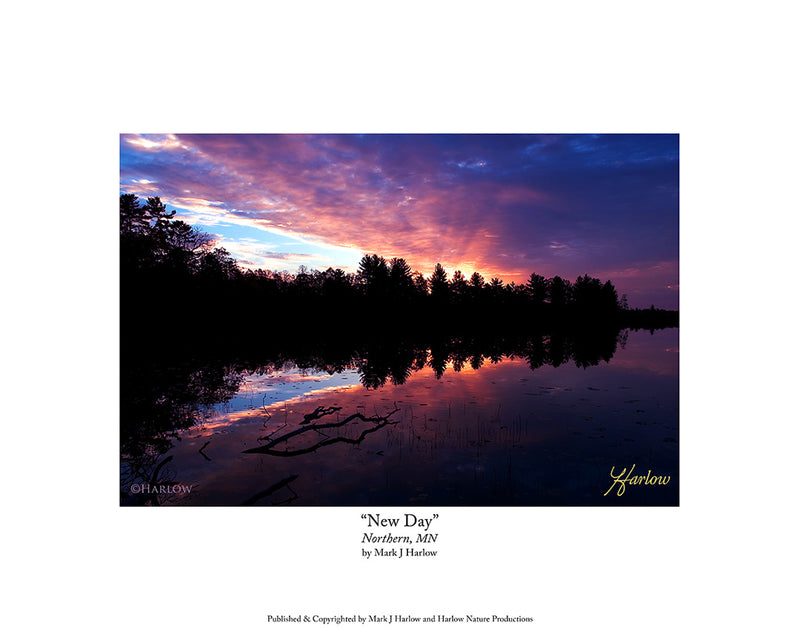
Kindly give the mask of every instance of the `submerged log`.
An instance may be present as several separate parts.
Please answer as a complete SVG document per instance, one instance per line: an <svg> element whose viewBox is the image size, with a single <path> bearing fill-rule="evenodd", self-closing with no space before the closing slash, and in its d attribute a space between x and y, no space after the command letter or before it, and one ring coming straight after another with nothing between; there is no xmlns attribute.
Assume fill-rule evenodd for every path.
<svg viewBox="0 0 800 640"><path fill-rule="evenodd" d="M328 446L340 442L355 444L362 442L366 435L384 427L389 424L398 424L388 419L400 409L396 408L385 416L378 416L366 417L359 412L351 415L344 419L334 423L316 424L310 424L299 428L271 441L266 445L246 450L242 453L257 453L278 456L296 456L314 451L324 446ZM375 426L365 430L356 438L348 438L343 436L333 437L325 436L327 439L305 448L294 450L275 450L276 445L289 440L311 430L329 429L342 427L359 418L362 422L374 424ZM320 416L328 414L321 413Z"/></svg>

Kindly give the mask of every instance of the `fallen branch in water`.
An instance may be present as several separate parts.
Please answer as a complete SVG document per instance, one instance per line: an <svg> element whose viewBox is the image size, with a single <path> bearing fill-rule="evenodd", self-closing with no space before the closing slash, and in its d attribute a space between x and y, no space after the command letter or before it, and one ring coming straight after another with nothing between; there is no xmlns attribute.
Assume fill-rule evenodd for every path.
<svg viewBox="0 0 800 640"><path fill-rule="evenodd" d="M241 505L254 505L259 500L273 493L279 489L285 486L291 491L295 498L298 497L289 485L293 481L299 477L299 476L295 474L283 479L266 489L245 500Z"/></svg>
<svg viewBox="0 0 800 640"><path fill-rule="evenodd" d="M324 408L323 406L318 406L313 412L304 415L304 419L298 424L305 425L312 421L331 414L341 410L341 407L337 407L333 406L328 408Z"/></svg>
<svg viewBox="0 0 800 640"><path fill-rule="evenodd" d="M397 421L389 421L390 417L400 409L396 408L384 417L379 416L367 417L360 413L356 413L336 423L331 423L305 426L284 435L263 446L246 450L243 453L259 453L277 456L296 456L314 451L324 446L328 446L340 442L344 442L352 444L358 444L369 434L390 424L397 424ZM375 424L375 426L362 432L358 438L349 438L342 436L328 439L306 448L294 450L275 450L275 446L310 430L328 429L341 427L351 422L357 418L363 422Z"/></svg>
<svg viewBox="0 0 800 640"><path fill-rule="evenodd" d="M199 449L198 453L200 453L207 461L211 461L211 459L204 453L204 449L210 444L210 440L209 440Z"/></svg>

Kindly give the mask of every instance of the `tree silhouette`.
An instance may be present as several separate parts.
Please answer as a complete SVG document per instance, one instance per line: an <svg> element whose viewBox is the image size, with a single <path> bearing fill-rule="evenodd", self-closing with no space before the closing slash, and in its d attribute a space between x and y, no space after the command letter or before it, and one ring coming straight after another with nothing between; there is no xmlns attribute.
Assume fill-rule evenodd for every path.
<svg viewBox="0 0 800 640"><path fill-rule="evenodd" d="M120 231L123 236L134 234L143 233L149 229L148 218L147 212L141 207L135 194L122 194L120 197Z"/></svg>
<svg viewBox="0 0 800 640"><path fill-rule="evenodd" d="M418 272L414 272L413 277L415 295L419 297L419 298L423 298L428 295L429 290L428 285L428 281L422 273Z"/></svg>
<svg viewBox="0 0 800 640"><path fill-rule="evenodd" d="M207 344L209 334L217 335L221 350L225 340L246 340L248 333L241 330L241 316L257 318L259 339L270 340L290 334L307 340L321 334L332 340L357 331L386 336L393 332L461 336L490 330L503 333L540 331L558 328L565 330L588 324L650 329L677 325L677 311L628 309L625 297L620 297L612 283L584 274L573 284L557 275L549 279L533 272L524 285L505 284L496 276L488 282L475 270L467 281L457 269L450 281L442 264L437 262L429 279L414 270L402 256L388 260L375 253L362 256L355 274L332 268L320 271L303 266L295 273L242 269L224 247L212 245L212 237L176 218L158 197L149 197L143 205L133 193L120 195L121 302L123 347L133 349L161 334L164 348L190 344L191 340L178 338L191 335ZM156 333L144 329L157 324L165 330Z"/></svg>
<svg viewBox="0 0 800 640"><path fill-rule="evenodd" d="M414 289L414 284L412 276L412 270L404 258L399 258L395 257L390 260L389 267L389 287L392 295L403 299L407 299L411 296Z"/></svg>
<svg viewBox="0 0 800 640"><path fill-rule="evenodd" d="M200 259L200 274L205 281L219 282L233 280L240 276L237 263L225 248L219 247L212 251L203 253Z"/></svg>
<svg viewBox="0 0 800 640"><path fill-rule="evenodd" d="M441 263L437 263L429 280L430 284L430 293L432 298L439 302L444 302L448 298L449 292L449 287L446 272Z"/></svg>
<svg viewBox="0 0 800 640"><path fill-rule="evenodd" d="M459 302L466 299L468 290L468 285L466 280L460 270L456 270L453 275L451 281L451 290L455 301Z"/></svg>
<svg viewBox="0 0 800 640"><path fill-rule="evenodd" d="M546 301L548 292L547 281L544 276L537 274L535 272L530 275L527 285L527 290L533 303L533 304L541 306Z"/></svg>
<svg viewBox="0 0 800 640"><path fill-rule="evenodd" d="M367 293L374 296L386 293L389 276L389 269L385 258L376 254L364 256L359 263L358 274L364 286Z"/></svg>
<svg viewBox="0 0 800 640"><path fill-rule="evenodd" d="M572 288L569 280L562 279L560 276L555 276L548 281L548 291L551 304L556 307L564 307L572 298Z"/></svg>
<svg viewBox="0 0 800 640"><path fill-rule="evenodd" d="M602 286L599 279L591 277L587 274L577 278L573 288L573 300L575 304L580 310L584 311L588 309L601 307L602 295L601 297Z"/></svg>
<svg viewBox="0 0 800 640"><path fill-rule="evenodd" d="M495 303L501 302L504 296L503 297L504 288L502 280L494 276L490 281L487 287L490 295L491 300Z"/></svg>
<svg viewBox="0 0 800 640"><path fill-rule="evenodd" d="M621 308L619 297L614 286L609 279L602 286L600 294L600 302L604 310L609 311L613 311Z"/></svg>
<svg viewBox="0 0 800 640"><path fill-rule="evenodd" d="M485 281L483 276L477 272L473 272L469 280L468 290L467 293L468 299L473 309L479 308L479 306L483 299L484 295Z"/></svg>
<svg viewBox="0 0 800 640"><path fill-rule="evenodd" d="M349 298L349 294L352 286L351 281L343 270L339 269L328 268L321 276L322 283L321 290L323 295L330 300L344 299Z"/></svg>

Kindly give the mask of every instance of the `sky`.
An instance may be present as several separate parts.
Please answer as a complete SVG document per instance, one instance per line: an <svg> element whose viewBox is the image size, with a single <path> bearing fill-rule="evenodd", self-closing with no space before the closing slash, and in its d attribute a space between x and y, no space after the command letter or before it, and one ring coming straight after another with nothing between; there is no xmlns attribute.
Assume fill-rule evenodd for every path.
<svg viewBox="0 0 800 640"><path fill-rule="evenodd" d="M671 134L567 135L438 135L152 134L122 134L120 138L120 193L134 193L142 199L155 194L181 219L213 236L216 245L226 248L243 268L296 272L302 264L309 269L341 268L354 273L364 253L405 258L412 268L428 276L439 262L450 276L458 268L468 279L473 271L508 282L524 283L532 272L574 280L584 274L612 281L631 306L679 309L679 136Z"/></svg>

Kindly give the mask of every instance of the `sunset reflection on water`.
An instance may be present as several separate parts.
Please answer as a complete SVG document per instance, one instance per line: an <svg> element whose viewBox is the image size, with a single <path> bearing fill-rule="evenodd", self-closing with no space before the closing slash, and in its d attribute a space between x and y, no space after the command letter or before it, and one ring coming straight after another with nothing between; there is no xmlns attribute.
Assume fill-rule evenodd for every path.
<svg viewBox="0 0 800 640"><path fill-rule="evenodd" d="M634 333L609 362L583 368L571 363L532 369L525 358L505 357L494 363L487 360L476 370L467 362L458 372L450 361L440 377L429 366L412 371L403 385L385 384L372 390L361 385L357 368L331 373L296 369L246 376L236 395L227 402L206 407L199 422L173 439L168 467L175 481L194 484L191 493L180 497L178 504L233 505L255 500L254 504L341 505L519 505L678 504L678 330L653 333ZM611 466L633 465L674 478L664 487L631 487L624 496L605 495ZM283 441L262 453L244 453L284 437ZM304 422L305 417L323 410L322 418ZM389 415L387 424L376 427L374 420Z"/></svg>

